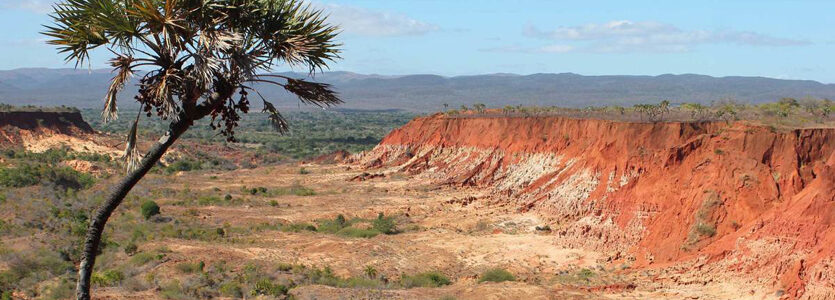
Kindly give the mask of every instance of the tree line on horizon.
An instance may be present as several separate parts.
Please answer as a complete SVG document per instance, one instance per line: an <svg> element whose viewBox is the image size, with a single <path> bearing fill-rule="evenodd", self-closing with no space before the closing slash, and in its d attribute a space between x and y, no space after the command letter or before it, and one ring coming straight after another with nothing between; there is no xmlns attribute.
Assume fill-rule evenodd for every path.
<svg viewBox="0 0 835 300"><path fill-rule="evenodd" d="M616 119L630 119L637 116L642 121L654 122L675 121L708 122L715 121L760 120L766 119L785 120L794 119L803 123L819 123L826 122L835 113L835 102L829 99L820 99L809 97L801 99L785 97L777 101L758 104L748 104L729 99L714 101L710 104L683 102L673 102L669 100L663 100L657 103L648 103L636 104L630 107L617 105L597 106L589 106L582 108L575 108L555 106L539 106L507 105L500 108L488 109L485 104L476 103L469 106L463 105L458 109L449 109L449 104L444 104L444 114L448 116L493 115L498 114L509 116L564 115L579 117L600 117Z"/></svg>

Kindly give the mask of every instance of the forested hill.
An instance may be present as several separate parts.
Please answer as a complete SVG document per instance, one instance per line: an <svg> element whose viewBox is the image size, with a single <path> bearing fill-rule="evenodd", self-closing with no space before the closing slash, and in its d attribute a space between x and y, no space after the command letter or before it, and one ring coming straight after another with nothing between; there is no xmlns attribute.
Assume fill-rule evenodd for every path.
<svg viewBox="0 0 835 300"><path fill-rule="evenodd" d="M570 73L521 75L505 74L447 77L431 75L384 76L359 74L347 72L328 72L317 76L314 80L332 83L346 102L341 108L350 109L400 109L414 111L438 111L447 103L451 108L480 102L492 108L510 105L570 106L579 107L594 105L629 105L669 99L673 102L708 102L729 97L742 102L756 103L774 101L784 97L804 97L835 98L835 85L806 80L784 80L760 77L714 77L695 74L647 76L586 76ZM100 107L111 75L109 70L65 69L17 69L0 72L0 102L18 105L28 104L49 106L64 105L86 108ZM286 109L300 107L291 96L277 88L263 86L262 95L275 101L277 105ZM136 89L131 83L121 95L123 105L130 106ZM307 74L290 74L297 77L303 77ZM254 98L254 105L261 105Z"/></svg>

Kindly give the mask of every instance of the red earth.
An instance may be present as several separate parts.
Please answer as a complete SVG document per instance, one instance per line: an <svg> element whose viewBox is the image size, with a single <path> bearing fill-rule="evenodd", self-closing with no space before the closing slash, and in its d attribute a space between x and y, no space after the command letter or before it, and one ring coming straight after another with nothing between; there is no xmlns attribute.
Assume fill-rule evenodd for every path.
<svg viewBox="0 0 835 300"><path fill-rule="evenodd" d="M687 123L683 122L642 123L555 117L452 117L438 114L416 119L389 134L375 149L354 157L355 162L369 168L392 167L442 183L490 188L495 198L515 206L520 211L533 211L549 222L566 245L604 251L612 263L630 263L633 267L695 274L705 282L730 277L744 277L753 284L774 289L784 298L835 299L835 245L835 128L810 128L785 130L742 122Z"/></svg>

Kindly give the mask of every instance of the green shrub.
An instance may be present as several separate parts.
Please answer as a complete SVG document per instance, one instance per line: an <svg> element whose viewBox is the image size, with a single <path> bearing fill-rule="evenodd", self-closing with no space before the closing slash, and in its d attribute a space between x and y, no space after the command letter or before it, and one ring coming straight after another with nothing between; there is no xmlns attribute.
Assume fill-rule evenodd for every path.
<svg viewBox="0 0 835 300"><path fill-rule="evenodd" d="M277 268L278 271L285 272L291 271L294 267L294 265L287 263L279 263L276 268Z"/></svg>
<svg viewBox="0 0 835 300"><path fill-rule="evenodd" d="M499 268L493 268L482 273L478 281L479 282L498 282L511 281L515 281L514 275L506 270Z"/></svg>
<svg viewBox="0 0 835 300"><path fill-rule="evenodd" d="M436 271L431 271L409 276L405 274L401 276L401 285L406 288L423 287L438 287L451 284L451 282L448 277L441 273Z"/></svg>
<svg viewBox="0 0 835 300"><path fill-rule="evenodd" d="M178 280L175 279L161 287L160 293L163 298L170 299L182 299L186 298L186 295Z"/></svg>
<svg viewBox="0 0 835 300"><path fill-rule="evenodd" d="M318 228L317 226L317 231L320 232L334 234L338 232L344 228L351 225L348 221L344 216L340 214L332 220L326 219L317 220Z"/></svg>
<svg viewBox="0 0 835 300"><path fill-rule="evenodd" d="M156 202L149 200L141 204L140 210L142 215L145 219L148 219L153 216L156 215L160 214L160 208Z"/></svg>
<svg viewBox="0 0 835 300"><path fill-rule="evenodd" d="M91 281L92 284L104 287L114 286L120 283L125 279L125 275L121 271L115 270L107 270L103 272L95 272L92 274Z"/></svg>
<svg viewBox="0 0 835 300"><path fill-rule="evenodd" d="M220 197L216 196L199 196L197 200L198 205L204 206L208 206L222 204L223 202Z"/></svg>
<svg viewBox="0 0 835 300"><path fill-rule="evenodd" d="M90 187L94 184L95 180L91 175L79 172L69 167L56 167L46 164L25 164L12 168L0 168L0 186L11 187L23 187L46 183L51 183L64 190L71 189L77 190L86 189Z"/></svg>
<svg viewBox="0 0 835 300"><path fill-rule="evenodd" d="M341 227L346 227L348 224L346 219L343 214L339 214L334 220L337 225Z"/></svg>
<svg viewBox="0 0 835 300"><path fill-rule="evenodd" d="M134 243L133 242L129 242L124 248L124 252L129 256L132 256L136 254L138 250L138 246Z"/></svg>
<svg viewBox="0 0 835 300"><path fill-rule="evenodd" d="M55 252L43 249L39 249L34 251L25 251L21 253L13 253L3 255L4 270L0 271L0 290L21 290L30 288L31 283L43 281L44 278L57 277L70 271L73 267L71 263L67 262L65 258Z"/></svg>
<svg viewBox="0 0 835 300"><path fill-rule="evenodd" d="M577 273L577 277L580 279L588 281L589 280L596 275L595 274L591 269L583 268Z"/></svg>
<svg viewBox="0 0 835 300"><path fill-rule="evenodd" d="M699 234L703 236L712 237L716 234L716 229L713 225L702 223L698 223L695 228L696 232Z"/></svg>
<svg viewBox="0 0 835 300"><path fill-rule="evenodd" d="M202 164L197 161L189 159L179 160L167 166L165 169L166 174L170 174L181 171L185 172L194 170L198 170L202 169Z"/></svg>
<svg viewBox="0 0 835 300"><path fill-rule="evenodd" d="M157 255L152 253L146 252L142 252L136 254L131 257L130 262L138 266L141 266L146 264L151 261L156 259Z"/></svg>
<svg viewBox="0 0 835 300"><path fill-rule="evenodd" d="M43 299L70 299L74 298L75 294L74 295L75 289L75 284L65 278L62 278L59 283L49 288L46 297Z"/></svg>
<svg viewBox="0 0 835 300"><path fill-rule="evenodd" d="M355 277L351 277L342 281L338 286L348 288L379 288L385 285L382 281L372 278Z"/></svg>
<svg viewBox="0 0 835 300"><path fill-rule="evenodd" d="M369 265L364 268L364 273L368 278L373 279L377 277L378 271L374 267Z"/></svg>
<svg viewBox="0 0 835 300"><path fill-rule="evenodd" d="M277 297L285 295L289 292L289 288L286 286L280 284L274 283L268 278L264 278L257 281L254 286L253 290L251 292L253 296L264 295L276 296Z"/></svg>
<svg viewBox="0 0 835 300"><path fill-rule="evenodd" d="M242 298L243 296L243 292L241 286L234 282L227 282L220 285L218 290L223 296L235 298Z"/></svg>
<svg viewBox="0 0 835 300"><path fill-rule="evenodd" d="M281 231L288 232L292 232L313 231L317 231L316 227L310 224L306 223L292 223L290 224L286 224L281 226Z"/></svg>
<svg viewBox="0 0 835 300"><path fill-rule="evenodd" d="M11 168L0 168L0 186L11 187L21 187L35 185L40 183L39 174L29 166L23 166L25 167Z"/></svg>
<svg viewBox="0 0 835 300"><path fill-rule="evenodd" d="M202 261L198 263L184 262L177 265L176 264L176 269L182 273L187 274L195 273L199 272L203 272L203 268L205 267L204 261L203 263Z"/></svg>
<svg viewBox="0 0 835 300"><path fill-rule="evenodd" d="M396 226L394 220L390 217L384 217L383 213L379 213L377 219L374 220L372 224L373 228L378 231L385 234L396 234L397 232Z"/></svg>
<svg viewBox="0 0 835 300"><path fill-rule="evenodd" d="M291 193L297 196L312 196L316 194L314 190L310 188L302 186L293 186L295 187L291 187Z"/></svg>

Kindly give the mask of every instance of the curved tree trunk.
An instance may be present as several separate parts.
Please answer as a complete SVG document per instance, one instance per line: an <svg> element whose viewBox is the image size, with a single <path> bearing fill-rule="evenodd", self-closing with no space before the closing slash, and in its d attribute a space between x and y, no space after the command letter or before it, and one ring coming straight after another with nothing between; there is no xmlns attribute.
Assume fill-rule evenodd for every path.
<svg viewBox="0 0 835 300"><path fill-rule="evenodd" d="M76 291L77 300L90 300L90 281L93 268L104 227L112 213L121 203L128 193L138 182L160 159L168 149L191 125L191 121L181 115L180 121L172 122L168 131L150 150L142 160L137 169L129 173L113 190L102 207L98 209L88 228L81 262L79 266L79 276Z"/></svg>

